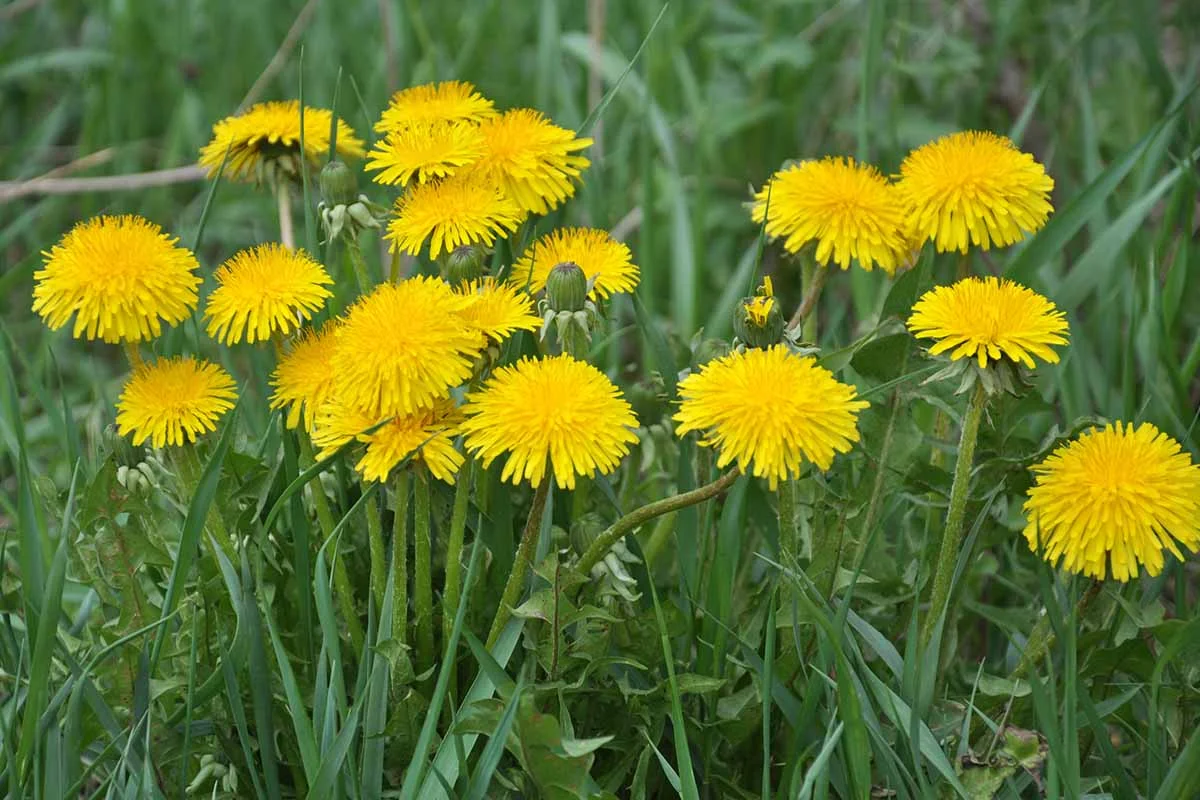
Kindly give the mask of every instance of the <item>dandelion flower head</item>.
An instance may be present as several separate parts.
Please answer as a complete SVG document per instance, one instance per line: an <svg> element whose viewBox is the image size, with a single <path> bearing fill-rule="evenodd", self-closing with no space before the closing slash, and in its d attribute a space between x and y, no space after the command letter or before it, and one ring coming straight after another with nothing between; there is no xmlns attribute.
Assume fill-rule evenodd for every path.
<svg viewBox="0 0 1200 800"><path fill-rule="evenodd" d="M276 333L287 335L321 308L332 293L327 287L334 282L323 266L301 250L292 250L280 244L270 243L238 252L215 271L217 286L208 298L205 313L208 320L207 333L216 340L231 345L243 340L249 343L266 340Z"/></svg>
<svg viewBox="0 0 1200 800"><path fill-rule="evenodd" d="M393 250L417 255L428 240L430 257L435 258L458 247L475 244L492 245L497 237L506 235L516 230L525 215L518 206L482 175L472 169L437 182L411 184L396 201L393 220L389 223L387 238L391 240Z"/></svg>
<svg viewBox="0 0 1200 800"><path fill-rule="evenodd" d="M271 378L273 390L270 402L270 409L287 409L286 423L289 428L296 428L302 420L307 431L312 431L317 411L331 399L334 385L332 368L336 351L336 324L328 323L319 332L309 329L298 338L289 352L282 356Z"/></svg>
<svg viewBox="0 0 1200 800"><path fill-rule="evenodd" d="M395 93L375 127L377 132L386 133L415 125L443 122L477 122L497 115L492 101L482 96L472 84L462 81L445 81L406 88Z"/></svg>
<svg viewBox="0 0 1200 800"><path fill-rule="evenodd" d="M577 138L575 132L555 125L540 112L530 109L514 109L483 121L480 126L485 139L485 152L478 165L524 212L544 215L575 194L575 182L591 162L577 153L593 144L590 138Z"/></svg>
<svg viewBox="0 0 1200 800"><path fill-rule="evenodd" d="M466 323L496 342L504 341L518 331L535 331L542 325L542 318L535 314L532 300L528 294L518 287L497 281L494 277L486 277L470 281L454 290L472 301L461 313Z"/></svg>
<svg viewBox="0 0 1200 800"><path fill-rule="evenodd" d="M459 122L433 122L411 125L391 131L369 154L370 159L366 165L367 169L380 171L372 178L376 183L406 185L414 179L422 183L454 174L459 169L475 162L483 155L484 138L477 125Z"/></svg>
<svg viewBox="0 0 1200 800"><path fill-rule="evenodd" d="M366 481L385 481L394 468L410 456L424 464L433 476L447 483L453 483L465 458L453 445L462 415L452 400L440 397L428 408L409 414L389 418L377 427L379 420L335 400L323 406L315 424L314 443L320 450L318 458L324 459L353 439L366 444L365 450L354 466Z"/></svg>
<svg viewBox="0 0 1200 800"><path fill-rule="evenodd" d="M137 367L125 385L117 404L116 428L121 436L129 435L136 446L148 440L155 448L194 442L199 435L214 430L217 421L232 407L236 394L233 378L218 365L188 357L161 360Z"/></svg>
<svg viewBox="0 0 1200 800"><path fill-rule="evenodd" d="M632 292L639 283L639 269L632 261L632 255L628 246L612 237L607 231L588 228L564 228L549 232L536 240L514 264L509 277L511 283L528 288L532 295L544 290L547 278L556 265L568 262L578 264L592 286L590 296L594 299L606 299L615 293Z"/></svg>

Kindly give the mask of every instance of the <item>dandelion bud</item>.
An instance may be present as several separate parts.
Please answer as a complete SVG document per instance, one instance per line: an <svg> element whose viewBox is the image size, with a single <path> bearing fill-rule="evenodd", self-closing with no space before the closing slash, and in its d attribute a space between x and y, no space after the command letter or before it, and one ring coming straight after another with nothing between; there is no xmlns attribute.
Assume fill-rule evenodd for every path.
<svg viewBox="0 0 1200 800"><path fill-rule="evenodd" d="M482 277L483 273L483 267L486 254L483 248L475 245L465 245L457 247L449 253L446 262L446 279L453 286L458 286L472 280Z"/></svg>
<svg viewBox="0 0 1200 800"><path fill-rule="evenodd" d="M357 181L355 174L347 165L338 160L332 160L322 168L319 178L319 184L322 197L326 205L333 207L340 206L347 206L355 202L358 198Z"/></svg>
<svg viewBox="0 0 1200 800"><path fill-rule="evenodd" d="M573 262L563 262L555 266L549 273L546 283L546 295L550 308L557 312L575 312L584 310L588 292L588 281L581 267Z"/></svg>
<svg viewBox="0 0 1200 800"><path fill-rule="evenodd" d="M748 347L765 348L780 343L783 337L784 323L782 313L773 296L773 289L770 279L766 278L763 285L756 296L744 299L736 312L733 326L737 338Z"/></svg>

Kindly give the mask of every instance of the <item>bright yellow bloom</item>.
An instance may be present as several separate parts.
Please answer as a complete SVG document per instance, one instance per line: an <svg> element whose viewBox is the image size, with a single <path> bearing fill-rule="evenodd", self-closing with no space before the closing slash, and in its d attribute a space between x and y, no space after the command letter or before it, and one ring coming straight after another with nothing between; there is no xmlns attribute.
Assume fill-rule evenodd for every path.
<svg viewBox="0 0 1200 800"><path fill-rule="evenodd" d="M312 432L317 411L331 398L334 387L332 366L336 351L336 323L327 323L318 333L309 329L294 343L291 350L281 358L271 378L273 392L270 402L270 409L287 409L286 425L295 429L303 418L305 429Z"/></svg>
<svg viewBox="0 0 1200 800"><path fill-rule="evenodd" d="M1032 156L1017 149L1008 138L988 132L969 131L951 134L919 148L908 155L901 165L897 187L922 241L933 239L939 252L958 250L966 254L970 243L988 250L993 243L1005 247L1044 227L1052 208L1048 197L1055 183Z"/></svg>
<svg viewBox="0 0 1200 800"><path fill-rule="evenodd" d="M375 127L376 131L384 133L410 126L438 122L468 121L477 122L496 115L493 102L483 97L472 84L461 81L447 81L439 83L415 86L396 92Z"/></svg>
<svg viewBox="0 0 1200 800"><path fill-rule="evenodd" d="M1142 564L1153 577L1160 573L1164 564L1164 549L1183 559L1179 544L1193 552L1200 549L1200 469L1176 441L1148 423L1138 425L1118 423L1084 433L1080 438L1055 450L1046 460L1032 468L1037 478L1024 507L1028 521L1024 534L1032 550L1042 551L1046 560L1073 572L1104 580L1111 566L1112 577L1123 582L1136 576Z"/></svg>
<svg viewBox="0 0 1200 800"><path fill-rule="evenodd" d="M297 175L299 171L301 139L301 118L299 100L258 103L240 114L222 119L213 126L213 139L201 149L199 164L207 169L210 178L216 175L228 152L223 177L240 180L257 180L262 178L262 169L273 163L280 165L286 174ZM325 109L305 106L303 115L304 129L303 144L308 163L319 164L329 154L332 111ZM341 158L358 158L364 156L364 143L349 125L338 119L336 151Z"/></svg>
<svg viewBox="0 0 1200 800"><path fill-rule="evenodd" d="M455 293L447 284L433 277L418 276L397 284L383 283L358 301L347 312L344 323L338 328L335 356L331 365L338 399L375 420L394 415L406 415L426 407L471 376L474 361L485 345L484 337L460 316L473 300Z"/></svg>
<svg viewBox="0 0 1200 800"><path fill-rule="evenodd" d="M744 304L747 315L754 325L761 328L767 324L770 313L775 304L772 279L766 275L757 295Z"/></svg>
<svg viewBox="0 0 1200 800"><path fill-rule="evenodd" d="M485 138L485 153L478 165L525 213L546 214L575 194L575 181L590 164L588 159L575 153L592 145L590 138L576 138L575 132L555 125L540 112L530 109L513 109L482 122L480 128Z"/></svg>
<svg viewBox="0 0 1200 800"><path fill-rule="evenodd" d="M479 159L484 153L484 138L477 125L467 123L439 122L413 125L391 131L369 154L371 160L366 164L368 170L381 170L373 179L376 183L405 185L415 178L423 184L427 180L446 177Z"/></svg>
<svg viewBox="0 0 1200 800"><path fill-rule="evenodd" d="M544 290L549 272L560 263L571 262L580 266L588 280L594 282L589 297L605 299L615 293L632 292L639 283L639 268L632 263L631 250L604 230L584 228L564 228L550 232L536 240L514 264L509 277L511 283L527 288L532 295Z"/></svg>
<svg viewBox="0 0 1200 800"><path fill-rule="evenodd" d="M595 367L565 354L539 360L523 359L514 366L499 367L482 389L469 395L464 411L468 418L461 425L467 448L482 460L485 469L501 454L508 454L500 479L517 484L523 479L538 487L550 469L559 488L574 489L577 476L612 473L637 437L632 431L638 424L631 407L617 387Z"/></svg>
<svg viewBox="0 0 1200 800"><path fill-rule="evenodd" d="M225 412L232 408L236 397L235 384L230 375L218 365L188 357L161 359L155 363L137 367L125 385L117 404L116 428L121 436L130 435L134 444L139 445L149 439L154 447L194 442L198 435L215 429L215 424Z"/></svg>
<svg viewBox="0 0 1200 800"><path fill-rule="evenodd" d="M458 288L456 292L470 298L473 302L460 313L468 325L478 330L496 342L503 341L518 331L535 331L542 325L542 318L535 314L533 303L529 295L518 287L498 282L493 276L467 282Z"/></svg>
<svg viewBox="0 0 1200 800"><path fill-rule="evenodd" d="M1050 347L1067 344L1068 326L1064 313L1057 310L1052 302L1029 289L1006 279L969 277L949 286L938 286L923 295L914 308L907 327L918 338L930 338L938 340L930 350L934 356L949 351L951 360L975 356L981 368L987 366L988 360L997 361L1003 357L1034 367L1033 355L1049 363L1058 363L1058 354Z"/></svg>
<svg viewBox="0 0 1200 800"><path fill-rule="evenodd" d="M824 267L834 262L845 271L855 259L868 272L877 264L890 275L907 260L904 207L898 192L873 166L856 163L853 159L828 157L820 160L806 160L776 173L756 195L751 214L754 221L761 224L766 217L766 234L772 237L785 237L784 248L794 254L810 242L816 241L815 261Z"/></svg>
<svg viewBox="0 0 1200 800"><path fill-rule="evenodd" d="M312 316L332 294L326 287L334 283L325 268L302 250L294 251L280 244L271 243L238 252L215 271L218 286L209 296L206 304L207 334L216 340L230 345L240 343L244 337L247 343L267 340L276 332L287 335Z"/></svg>
<svg viewBox="0 0 1200 800"><path fill-rule="evenodd" d="M524 218L524 213L481 174L471 171L458 174L441 181L411 185L396 201L393 220L389 224L387 236L392 242L392 250L417 255L428 239L431 258L436 258L443 251L449 252L460 246L475 244L492 245L497 236L503 236L515 230Z"/></svg>
<svg viewBox="0 0 1200 800"><path fill-rule="evenodd" d="M747 349L707 363L699 372L688 375L679 385L682 403L674 419L680 424L677 435L699 430L703 436L701 444L719 449L718 468L735 461L741 470L767 479L773 491L780 480L799 476L803 460L810 461L823 471L830 469L835 453L846 453L860 437L856 425L858 412L870 404L856 398L855 388L839 382L812 358L794 355L782 344L765 349Z"/></svg>
<svg viewBox="0 0 1200 800"><path fill-rule="evenodd" d="M433 476L447 483L454 483L465 457L453 446L462 414L452 400L439 398L432 407L408 415L393 417L371 432L365 433L381 421L335 400L322 407L315 426L314 442L319 449L318 458L325 459L354 438L367 445L365 451L354 466L366 481L384 481L395 467L410 456L424 463Z"/></svg>
<svg viewBox="0 0 1200 800"><path fill-rule="evenodd" d="M101 216L78 224L44 256L44 266L34 274L33 308L53 331L63 327L74 314L73 337L118 342L134 342L155 338L161 333L163 323L176 324L187 318L197 303L200 278L195 272L199 265L191 251L177 245L178 240L165 234L159 226L138 216Z"/></svg>

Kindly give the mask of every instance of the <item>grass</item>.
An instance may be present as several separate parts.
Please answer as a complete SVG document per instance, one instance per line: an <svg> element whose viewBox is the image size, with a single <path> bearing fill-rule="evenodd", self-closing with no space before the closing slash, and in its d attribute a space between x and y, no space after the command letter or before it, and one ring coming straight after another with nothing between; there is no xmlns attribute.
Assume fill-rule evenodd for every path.
<svg viewBox="0 0 1200 800"><path fill-rule="evenodd" d="M253 3L211 0L174 6L130 0L122 3L14 2L0 10L0 524L5 569L0 589L0 789L10 797L177 797L195 780L197 795L269 797L866 797L873 787L903 797L1191 797L1200 793L1197 561L1169 562L1161 576L1105 586L1080 609L1088 584L1042 565L1020 537L1027 466L1095 418L1153 421L1200 460L1200 274L1196 244L1200 102L1196 95L1200 19L1182 2L918 3L897 0L526 3ZM381 491L360 493L342 457L311 466L265 405L271 358L264 350L206 348L238 377L243 399L191 464L147 466L157 490L116 475L147 456L108 430L125 372L118 349L48 333L29 309L33 270L73 222L98 213L143 213L194 246L206 273L235 250L278 236L273 199L246 186L192 180L136 190L30 191L30 179L128 175L191 165L213 122L235 110L259 77L260 98L332 104L364 135L393 89L435 79L469 79L501 107L531 105L597 139L579 196L538 228L574 223L621 230L643 272L638 295L613 303L611 330L594 354L633 399L645 430L635 460L580 499L552 491L531 594L490 650L482 644L531 498L481 469L466 518L469 559L461 602L428 656L395 646L390 612L401 590L389 579L379 606L366 602L366 514L392 515ZM627 536L638 600L602 598L555 555L646 502L695 489L716 477L705 451L667 431L678 372L693 362L692 337L729 338L733 308L764 272L791 306L801 298L800 267L758 234L744 203L785 159L848 153L894 172L907 151L942 133L974 127L1008 133L1055 177L1054 217L1029 243L975 257L974 268L1012 276L1050 297L1067 313L1073 335L1061 363L1039 368L1031 392L991 405L983 422L949 615L922 649L921 631L963 401L925 379L931 366L909 337L874 322L907 312L921 286L953 277L958 259L937 255L898 281L857 269L831 275L818 308L823 361L873 403L860 419L863 445L830 473L797 482L795 504L801 552L782 551L771 492L744 477L721 500L672 511ZM834 532L844 555L831 592L820 591L806 546ZM333 588L338 568L355 576L364 642L353 645ZM1014 678L1027 637L1044 612L1057 639L1048 658ZM454 490L435 484L431 501L438 563ZM208 540L216 518L254 543L231 558ZM185 323L155 344L162 354L193 350L200 328ZM304 485L326 484L333 520L310 519ZM299 237L315 242L320 228L308 212ZM585 9L604 18L598 41ZM939 440L937 414L956 421Z"/></svg>

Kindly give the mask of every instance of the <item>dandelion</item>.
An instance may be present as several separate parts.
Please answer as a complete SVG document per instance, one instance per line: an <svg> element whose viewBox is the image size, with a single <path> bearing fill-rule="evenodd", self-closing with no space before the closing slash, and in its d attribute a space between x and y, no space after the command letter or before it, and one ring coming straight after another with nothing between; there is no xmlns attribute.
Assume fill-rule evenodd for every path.
<svg viewBox="0 0 1200 800"><path fill-rule="evenodd" d="M332 294L326 287L334 283L323 266L301 250L294 251L280 244L271 243L238 252L215 271L218 286L209 297L206 306L207 334L216 340L230 345L239 343L244 338L247 343L267 340L275 333L286 335L312 316Z"/></svg>
<svg viewBox="0 0 1200 800"><path fill-rule="evenodd" d="M497 236L507 235L519 226L524 216L521 210L494 185L477 173L469 171L440 181L412 185L397 200L387 236L392 242L392 250L417 255L428 239L431 259L464 245L481 244L492 245Z"/></svg>
<svg viewBox="0 0 1200 800"><path fill-rule="evenodd" d="M224 177L240 180L261 179L265 170L278 168L288 175L298 175L301 162L301 112L299 100L258 103L239 114L222 119L214 125L212 140L200 150L200 165L206 168L210 178L215 176L225 161ZM305 106L303 113L303 154L308 162L315 165L329 154L332 111L325 109ZM349 125L338 119L336 151L341 158L358 158L364 156L364 143Z"/></svg>
<svg viewBox="0 0 1200 800"><path fill-rule="evenodd" d="M384 133L422 124L459 121L478 122L496 115L493 102L480 94L472 84L461 81L447 81L410 87L395 93L375 127L376 131Z"/></svg>
<svg viewBox="0 0 1200 800"><path fill-rule="evenodd" d="M1008 138L988 132L967 131L945 136L910 153L901 164L897 187L921 240L933 240L939 252L956 250L966 254L971 244L987 249L993 244L1005 246L1015 243L1044 227L1052 208L1048 197L1055 183L1032 156L1017 149Z"/></svg>
<svg viewBox="0 0 1200 800"><path fill-rule="evenodd" d="M751 347L766 348L781 342L784 331L784 319L774 296L772 279L768 275L754 296L743 299L734 317L734 332L740 342Z"/></svg>
<svg viewBox="0 0 1200 800"><path fill-rule="evenodd" d="M588 159L575 153L593 144L590 138L576 138L575 132L555 125L540 112L530 109L514 109L483 121L479 127L485 138L485 153L477 166L527 213L546 214L574 195L575 181L590 164Z"/></svg>
<svg viewBox="0 0 1200 800"><path fill-rule="evenodd" d="M838 382L829 371L817 365L813 358L794 355L783 344L765 349L747 349L707 363L699 372L688 375L679 385L682 403L674 419L680 423L677 435L699 430L703 437L701 443L719 449L718 468L735 461L741 470L767 479L773 491L780 481L798 476L805 459L828 471L836 453L846 453L859 438L856 414L869 403L856 399L854 387Z"/></svg>
<svg viewBox="0 0 1200 800"><path fill-rule="evenodd" d="M483 336L463 320L462 313L473 302L436 278L420 276L395 284L383 283L353 305L338 330L332 368L338 399L376 421L388 416L409 414L426 407L471 376L474 362L486 343Z"/></svg>
<svg viewBox="0 0 1200 800"><path fill-rule="evenodd" d="M415 178L422 183L432 179L444 178L479 159L484 153L484 138L478 127L472 124L452 122L438 122L413 125L393 130L370 153L367 169L381 171L373 177L376 183L405 185Z"/></svg>
<svg viewBox="0 0 1200 800"><path fill-rule="evenodd" d="M1178 443L1148 422L1137 426L1118 422L1102 429L1093 429L1055 451L1032 470L1036 477L1024 507L1028 521L1024 534L1032 550L1041 550L1047 562L1102 580L1110 573L1122 583L1136 576L1143 565L1151 576L1159 575L1164 565L1164 550L1181 559L1180 545L1193 552L1200 548L1200 469Z"/></svg>
<svg viewBox="0 0 1200 800"><path fill-rule="evenodd" d="M462 415L452 400L440 398L429 408L382 421L335 400L322 407L315 426L314 442L319 449L318 458L323 459L331 455L348 442L355 439L366 444L365 451L355 464L356 469L366 481L385 481L393 469L410 456L424 464L433 476L447 483L453 483L464 460L463 456L453 445Z"/></svg>
<svg viewBox="0 0 1200 800"><path fill-rule="evenodd" d="M766 234L772 237L784 237L784 248L795 254L809 243L816 241L815 262L825 267L834 262L845 271L854 259L869 272L876 264L891 275L909 256L905 232L905 215L902 199L895 189L873 166L856 163L853 159L828 157L820 160L806 160L776 173L757 195L751 212L754 222L761 223L766 219Z"/></svg>
<svg viewBox="0 0 1200 800"><path fill-rule="evenodd" d="M473 301L460 314L468 325L478 330L494 342L503 341L518 331L535 331L542 323L542 319L534 313L533 303L528 294L516 287L499 282L492 277L469 281L455 291Z"/></svg>
<svg viewBox="0 0 1200 800"><path fill-rule="evenodd" d="M34 273L33 311L40 315L52 331L62 328L74 314L73 337L111 342L135 342L155 338L162 332L162 323L176 324L189 317L197 302L200 277L195 274L198 264L193 254L153 223L140 217L128 216L101 216L78 224L45 255L44 267Z"/></svg>
<svg viewBox="0 0 1200 800"><path fill-rule="evenodd" d="M584 228L565 228L550 232L536 240L514 264L509 277L509 282L528 288L530 293L536 294L545 288L547 278L554 267L562 263L574 263L580 267L591 285L590 297L605 299L615 293L632 292L639 283L639 269L632 261L630 249L603 230Z"/></svg>
<svg viewBox="0 0 1200 800"><path fill-rule="evenodd" d="M1064 312L1057 310L1052 302L1029 289L1006 279L969 277L950 286L938 286L922 296L913 309L907 328L918 338L937 339L930 351L934 356L950 351L951 361L966 357L976 358L980 369L1004 357L1031 368L1035 366L1033 355L1049 363L1058 363L1059 357L1052 347L1067 344L1068 327Z"/></svg>
<svg viewBox="0 0 1200 800"><path fill-rule="evenodd" d="M271 378L273 389L270 405L271 410L287 409L286 423L288 428L296 428L303 418L305 429L312 432L317 411L331 399L334 386L332 367L336 351L336 324L330 322L318 332L309 329L303 333L289 352L281 358Z"/></svg>
<svg viewBox="0 0 1200 800"><path fill-rule="evenodd" d="M125 385L117 403L116 429L121 436L130 435L134 445L140 445L148 439L155 448L194 442L198 435L214 430L217 420L232 407L236 395L234 382L230 375L218 365L188 357L162 359L154 364L138 366Z"/></svg>
<svg viewBox="0 0 1200 800"><path fill-rule="evenodd" d="M500 479L515 484L525 479L538 488L550 469L559 488L574 489L577 476L612 473L635 440L636 416L618 388L595 367L565 354L538 360L525 358L513 366L500 367L482 389L469 395L464 411L467 417L461 427L467 448L481 459L485 469L501 454L508 454Z"/></svg>

